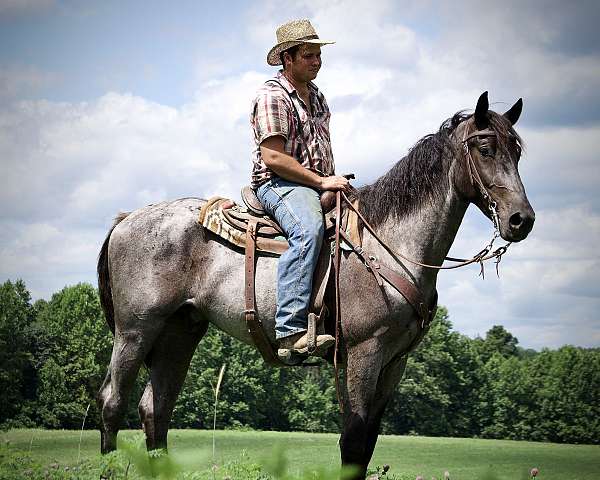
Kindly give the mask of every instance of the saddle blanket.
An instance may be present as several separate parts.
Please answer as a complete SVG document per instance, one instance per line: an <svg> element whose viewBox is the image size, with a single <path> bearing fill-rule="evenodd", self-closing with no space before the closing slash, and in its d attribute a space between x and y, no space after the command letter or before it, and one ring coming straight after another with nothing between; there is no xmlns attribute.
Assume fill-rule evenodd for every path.
<svg viewBox="0 0 600 480"><path fill-rule="evenodd" d="M247 223L249 219L260 219L256 238L256 249L263 252L267 252L279 255L288 248L288 242L277 225L268 217L258 217L248 211L246 207L240 206L230 199L215 196L209 199L201 208L198 221L201 225L233 245L242 249L246 248L247 232ZM342 227L356 246L362 245L361 230L358 223L358 218L353 210L346 209L343 213ZM325 217L325 226L326 230L332 227L334 223L334 211ZM340 246L343 250L352 251L351 247L342 241ZM359 206L356 202L355 207Z"/></svg>
<svg viewBox="0 0 600 480"><path fill-rule="evenodd" d="M203 226L220 237L237 247L245 249L247 236L245 226L242 219L245 217L253 217L246 208L238 205L230 199L219 197L211 197L200 210L198 222ZM273 253L280 254L288 248L288 243L284 236L280 235L269 235L270 238L257 238L256 246L257 250ZM230 221L233 216L237 226Z"/></svg>

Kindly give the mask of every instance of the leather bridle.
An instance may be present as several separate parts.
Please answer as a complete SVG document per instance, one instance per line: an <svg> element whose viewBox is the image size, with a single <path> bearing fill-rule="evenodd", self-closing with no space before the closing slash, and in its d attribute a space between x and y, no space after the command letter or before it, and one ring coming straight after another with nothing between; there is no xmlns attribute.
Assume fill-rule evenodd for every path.
<svg viewBox="0 0 600 480"><path fill-rule="evenodd" d="M497 205L484 183L473 159L468 144L469 140L476 137L489 136L498 136L493 130L486 129L484 130L477 130L469 134L465 133L461 142L464 155L464 159L471 184L478 190L487 205L494 228L494 232L491 240L483 249L468 259L445 256L445 260L457 263L449 266L437 265L432 265L417 261L391 249L377 234L374 229L355 206L342 191L341 195L350 209L354 211L371 234L398 263L402 263L402 260L428 269L445 270L455 269L475 263L480 264L480 275L484 276L484 262L495 258L496 273L499 274L498 268L502 257L506 252L511 243L511 241L493 250L494 243L500 236L500 230L499 217L497 211ZM363 256L372 262L378 262L375 256ZM365 261L367 268L369 262Z"/></svg>
<svg viewBox="0 0 600 480"><path fill-rule="evenodd" d="M488 209L491 215L493 224L496 229L499 229L499 221L496 209L497 204L493 199L488 189L483 182L472 157L468 143L469 139L480 137L498 137L495 131L489 129L481 130L477 130L468 135L465 128L465 134L461 142L464 154L465 161L471 184L478 189L483 198L488 204Z"/></svg>
<svg viewBox="0 0 600 480"><path fill-rule="evenodd" d="M391 249L379 236L360 211L356 202L351 202L343 191L336 191L335 226L333 260L334 272L335 300L335 343L333 359L335 373L336 389L341 412L343 412L338 367L338 352L340 347L341 329L341 311L339 282L340 266L340 248L342 239L362 261L367 269L373 274L378 285L382 289L384 280L400 293L414 309L421 321L421 332L413 339L405 353L411 352L421 340L434 317L437 303L437 292L434 293L433 301L427 302L422 292L414 283L363 250L361 242L357 245L342 228L342 200L346 203L348 209L354 212L369 232L397 263L402 264L402 260L426 268L440 270L454 269L475 263L480 263L480 276L484 275L484 262L495 258L497 275L500 261L511 242L492 251L494 242L500 236L498 215L495 202L482 180L468 147L468 139L484 136L498 136L493 130L485 129L463 135L462 143L467 170L469 174L471 184L479 190L489 209L494 227L494 234L488 245L470 259L461 259L445 256L445 260L458 263L452 266L432 265L419 262Z"/></svg>

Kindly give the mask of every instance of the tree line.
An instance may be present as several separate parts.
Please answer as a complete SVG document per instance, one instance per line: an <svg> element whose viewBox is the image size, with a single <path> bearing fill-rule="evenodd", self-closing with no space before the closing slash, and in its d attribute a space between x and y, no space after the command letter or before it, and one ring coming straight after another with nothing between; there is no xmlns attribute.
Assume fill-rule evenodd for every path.
<svg viewBox="0 0 600 480"><path fill-rule="evenodd" d="M387 409L381 431L387 434L471 437L595 444L600 443L600 350L567 346L539 351L521 348L516 338L502 326L493 326L483 338L472 339L454 331L447 310L441 306L424 341L410 356L406 372ZM99 303L97 290L88 283L65 287L47 300L33 301L23 281L5 281L0 290L0 428L36 427L73 429L81 427L88 406L86 428L97 428L100 420L94 399L109 362L113 342ZM173 415L171 428L212 428L213 390L219 370L225 362L226 367L218 404L217 427L222 428L339 432L339 414L331 366L280 369L266 366L254 348L247 346L211 327L197 349ZM141 370L125 422L128 427L138 428L137 403L147 379L147 372Z"/></svg>

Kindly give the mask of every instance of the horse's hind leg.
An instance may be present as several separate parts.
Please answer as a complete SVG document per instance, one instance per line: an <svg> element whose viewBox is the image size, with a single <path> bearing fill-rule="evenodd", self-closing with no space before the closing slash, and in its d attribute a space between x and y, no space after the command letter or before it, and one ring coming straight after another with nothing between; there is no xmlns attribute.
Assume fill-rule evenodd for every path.
<svg viewBox="0 0 600 480"><path fill-rule="evenodd" d="M104 403L110 394L111 386L111 368L110 364L109 364L107 373L98 393L96 399L97 406L100 413L102 417ZM110 448L110 442L107 440L104 425L104 421L102 420L102 425L100 429L101 437L101 453L104 454L110 451L114 450L114 448Z"/></svg>
<svg viewBox="0 0 600 480"><path fill-rule="evenodd" d="M172 413L178 396L186 376L192 356L199 342L206 332L209 323L199 319L193 319L184 311L180 311L169 319L163 330L155 342L149 357L150 371L150 379L146 387L139 404L139 412L146 438L146 442L148 450L167 448L167 434Z"/></svg>
<svg viewBox="0 0 600 480"><path fill-rule="evenodd" d="M147 315L132 314L131 323L137 326L124 330L117 328L114 341L112 354L108 372L98 395L97 399L102 419L103 427L101 431L101 453L107 453L116 449L116 441L118 432L127 407L128 398L142 362L152 347L155 338L162 328L164 322L156 318L151 318ZM143 315L144 321L139 321Z"/></svg>

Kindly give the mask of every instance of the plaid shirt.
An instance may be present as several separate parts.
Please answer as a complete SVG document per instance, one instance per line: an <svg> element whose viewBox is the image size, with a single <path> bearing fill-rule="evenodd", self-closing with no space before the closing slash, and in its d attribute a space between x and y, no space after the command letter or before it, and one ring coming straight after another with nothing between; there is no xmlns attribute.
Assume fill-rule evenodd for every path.
<svg viewBox="0 0 600 480"><path fill-rule="evenodd" d="M285 139L284 148L285 152L296 159L305 167L321 176L328 176L334 173L334 164L329 131L330 112L323 95L312 82L309 82L309 97L313 114L310 115L303 100L299 96L296 90L280 71L275 78L284 87L287 92L274 82L266 82L258 91L252 105L251 124L253 129L255 146L253 153L252 187L256 188L276 174L265 165L259 147L264 140L273 136L280 136ZM303 141L301 141L294 106L302 123ZM309 157L306 146L311 152Z"/></svg>

